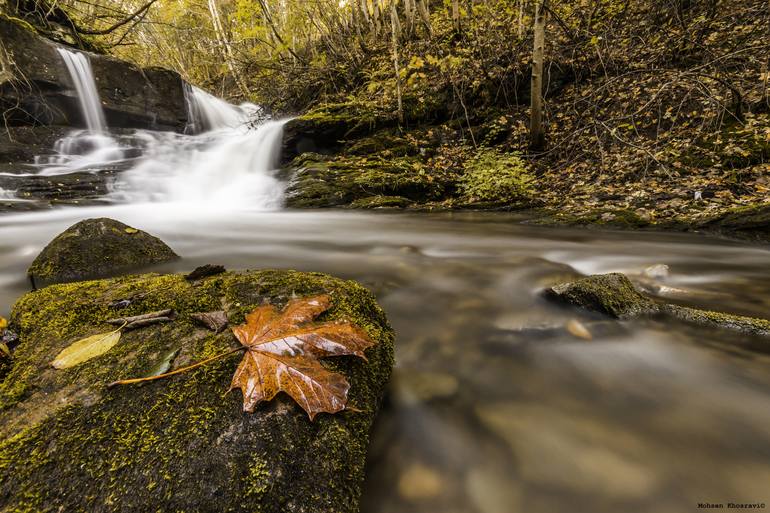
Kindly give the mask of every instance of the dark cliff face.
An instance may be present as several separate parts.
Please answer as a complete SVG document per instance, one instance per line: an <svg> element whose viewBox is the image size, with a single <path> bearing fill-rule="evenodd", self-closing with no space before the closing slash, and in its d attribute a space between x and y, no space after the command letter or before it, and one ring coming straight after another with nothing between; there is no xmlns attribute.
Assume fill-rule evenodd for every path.
<svg viewBox="0 0 770 513"><path fill-rule="evenodd" d="M62 125L78 127L85 126L78 104L76 92L65 66L56 50L58 45L36 34L16 20L0 17L0 40L8 61L4 67L10 70L0 75L0 109L6 112L6 121L12 125ZM88 53L108 125L120 128L141 128L182 131L187 121L187 113L184 96L184 82L176 72L157 68L142 69L132 64L107 56Z"/></svg>

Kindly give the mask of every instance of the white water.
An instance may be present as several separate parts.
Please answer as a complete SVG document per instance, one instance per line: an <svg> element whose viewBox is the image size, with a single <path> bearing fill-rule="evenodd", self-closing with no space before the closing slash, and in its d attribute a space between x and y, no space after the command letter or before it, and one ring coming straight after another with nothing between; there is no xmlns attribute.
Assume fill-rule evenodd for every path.
<svg viewBox="0 0 770 513"><path fill-rule="evenodd" d="M124 172L112 186L108 199L121 203L172 203L182 208L213 210L253 209L268 210L281 208L284 185L275 175L278 165L284 121L267 121L255 129L225 128L195 136L142 131L136 134L144 143L143 155L134 167Z"/></svg>
<svg viewBox="0 0 770 513"><path fill-rule="evenodd" d="M42 176L64 175L83 171L95 173L106 170L122 170L108 187L110 191L104 200L116 203L167 203L182 211L203 211L240 209L271 210L281 207L285 185L276 176L280 151L284 121L266 121L256 127L254 123L263 117L260 107L249 103L236 106L217 98L194 86L185 86L189 122L185 134L139 130L123 135L109 134L89 61L84 54L59 49L77 91L83 116L89 129L75 131L56 142L53 155L38 157L35 163L39 169L35 174Z"/></svg>
<svg viewBox="0 0 770 513"><path fill-rule="evenodd" d="M90 132L99 133L105 132L107 127L104 113L100 101L90 62L85 54L63 48L56 49L64 61L75 87L84 119Z"/></svg>
<svg viewBox="0 0 770 513"><path fill-rule="evenodd" d="M191 134L201 133L206 131L227 128L232 128L244 126L258 118L261 110L258 106L251 103L244 103L239 106L232 105L192 85L185 84L185 95L188 113L188 125L185 132Z"/></svg>

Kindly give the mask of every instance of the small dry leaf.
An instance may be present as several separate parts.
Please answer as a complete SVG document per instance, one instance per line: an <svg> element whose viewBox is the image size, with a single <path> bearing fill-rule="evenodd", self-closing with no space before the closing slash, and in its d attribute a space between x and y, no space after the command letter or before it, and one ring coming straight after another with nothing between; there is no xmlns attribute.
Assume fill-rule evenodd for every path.
<svg viewBox="0 0 770 513"><path fill-rule="evenodd" d="M231 328L234 334L247 350L233 377L231 389L240 388L243 393L243 410L252 413L259 402L272 400L281 390L292 397L307 413L312 421L319 412L336 413L346 408L349 384L343 375L327 370L319 361L320 357L354 355L365 358L363 350L375 344L359 327L347 322L330 322L318 324L307 324L330 307L331 300L328 295L292 300L281 313L271 305L258 307L246 317L246 324Z"/></svg>
<svg viewBox="0 0 770 513"><path fill-rule="evenodd" d="M590 331L581 322L576 319L570 319L565 326L566 330L571 334L576 337L585 340L592 340L593 337Z"/></svg>
<svg viewBox="0 0 770 513"><path fill-rule="evenodd" d="M0 330L6 329L8 326L8 321L4 318L1 315L0 318Z"/></svg>
<svg viewBox="0 0 770 513"><path fill-rule="evenodd" d="M226 313L223 311L211 311L213 312L197 313L191 314L191 318L198 323L208 328L216 333L222 332L228 325L228 319Z"/></svg>
<svg viewBox="0 0 770 513"><path fill-rule="evenodd" d="M105 353L110 349L117 344L121 337L121 333L120 328L116 330L108 333L101 333L76 341L60 352L50 364L57 369L63 369L72 367Z"/></svg>
<svg viewBox="0 0 770 513"><path fill-rule="evenodd" d="M139 232L139 230L135 228L130 227L126 227L124 231L129 234L134 234Z"/></svg>

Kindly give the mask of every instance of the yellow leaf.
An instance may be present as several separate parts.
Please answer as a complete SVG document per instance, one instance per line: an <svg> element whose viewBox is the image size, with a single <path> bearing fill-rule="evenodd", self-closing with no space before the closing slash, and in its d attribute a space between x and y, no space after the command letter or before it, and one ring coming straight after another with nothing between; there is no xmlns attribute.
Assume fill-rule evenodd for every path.
<svg viewBox="0 0 770 513"><path fill-rule="evenodd" d="M75 366L105 353L110 349L117 344L121 337L121 328L108 333L101 333L76 341L60 352L51 363L54 368L63 369Z"/></svg>
<svg viewBox="0 0 770 513"><path fill-rule="evenodd" d="M0 356L4 356L10 359L12 358L12 354L10 350L6 344L4 343L0 343Z"/></svg>
<svg viewBox="0 0 770 513"><path fill-rule="evenodd" d="M4 329L8 327L8 321L4 318L0 316L0 329Z"/></svg>
<svg viewBox="0 0 770 513"><path fill-rule="evenodd" d="M139 230L135 228L129 227L124 229L124 231L129 234L133 234L138 233Z"/></svg>

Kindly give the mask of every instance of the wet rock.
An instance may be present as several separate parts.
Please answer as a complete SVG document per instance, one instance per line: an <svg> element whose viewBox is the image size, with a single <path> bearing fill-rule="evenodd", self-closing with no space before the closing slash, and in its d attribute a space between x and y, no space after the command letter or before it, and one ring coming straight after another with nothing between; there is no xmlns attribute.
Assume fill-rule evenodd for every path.
<svg viewBox="0 0 770 513"><path fill-rule="evenodd" d="M694 227L699 230L714 232L731 237L749 240L757 242L770 242L770 205L766 203L732 209L714 218L699 223Z"/></svg>
<svg viewBox="0 0 770 513"><path fill-rule="evenodd" d="M750 335L770 338L770 320L761 319L691 308L672 304L658 303L638 292L627 277L619 272L601 275L592 275L575 281L557 285L545 290L544 295L550 300L578 307L619 319L627 319L658 314L676 318L682 321L702 326L731 330ZM770 350L770 346L763 344L761 350Z"/></svg>
<svg viewBox="0 0 770 513"><path fill-rule="evenodd" d="M456 395L459 389L459 383L456 377L449 374L436 372L402 371L398 376L396 382L397 392L400 399L405 403L426 402L443 399L448 399Z"/></svg>
<svg viewBox="0 0 770 513"><path fill-rule="evenodd" d="M24 80L9 78L0 79L0 109L4 111L6 123L13 125L53 125L84 126L75 90L60 56L56 50L60 46L36 34L22 23L0 16L0 38L17 74L23 75ZM166 130L183 130L187 117L182 78L175 72L158 68L141 68L110 56L88 53L107 121L109 126Z"/></svg>
<svg viewBox="0 0 770 513"><path fill-rule="evenodd" d="M333 154L340 148L345 139L352 138L363 135L371 131L372 125L354 108L345 104L327 104L319 106L307 113L291 120L284 126L283 138L282 159L284 163L288 163L298 156L307 153Z"/></svg>
<svg viewBox="0 0 770 513"><path fill-rule="evenodd" d="M180 258L166 244L159 239L145 232L108 218L82 220L60 234L43 249L26 272L35 285L83 280L87 278L104 277L124 270L171 261Z"/></svg>
<svg viewBox="0 0 770 513"><path fill-rule="evenodd" d="M386 158L379 157L366 159L340 156L333 158L317 154L307 153L293 161L290 166L292 177L287 188L286 197L287 206L297 208L321 208L338 207L365 208L402 208L414 204L446 199L454 191L455 185L449 176L434 176L415 172L416 159L412 157Z"/></svg>
<svg viewBox="0 0 770 513"><path fill-rule="evenodd" d="M192 285L181 275L145 275L50 286L23 296L15 305L11 320L19 328L21 339L13 368L0 387L0 511L87 511L95 513L121 511L211 511L281 513L357 513L369 435L393 362L393 333L372 295L359 285L313 272L263 271L219 274ZM328 358L322 365L344 374L350 383L349 400L355 408L334 415L320 414L315 421L283 394L259 406L254 414L243 414L241 392L226 393L241 354L215 361L189 372L140 386L105 388L112 380L150 374L176 350L172 370L237 346L230 330L217 334L199 329L190 316L195 312L216 310L227 304L227 314L235 325L244 322L245 314L267 301L281 308L291 298L329 292L334 301L324 320L346 319L359 325L378 343L366 351L367 361L353 357ZM69 342L110 327L101 322L114 314L109 304L137 293L147 294L144 301L128 305L122 312L131 316L166 307L178 312L177 320L124 333L119 343L103 355L66 370L53 370L49 363Z"/></svg>
<svg viewBox="0 0 770 513"><path fill-rule="evenodd" d="M398 491L400 496L405 499L411 501L415 501L432 498L437 496L442 492L443 484L441 476L434 470L420 463L414 463L406 469L400 477L398 483Z"/></svg>
<svg viewBox="0 0 770 513"><path fill-rule="evenodd" d="M556 409L510 402L486 404L476 407L476 415L482 425L505 442L516 457L527 464L520 467L521 479L527 482L550 487L564 493L600 493L605 496L639 499L654 492L658 484L658 478L652 470L638 462L645 449L638 439L623 430L588 417L577 415L573 412L561 412Z"/></svg>
<svg viewBox="0 0 770 513"><path fill-rule="evenodd" d="M624 319L657 313L659 308L652 300L644 296L636 290L626 276L620 273L611 273L603 275L594 275L571 282L555 285L545 290L545 296L554 301L580 307L615 318Z"/></svg>
<svg viewBox="0 0 770 513"><path fill-rule="evenodd" d="M220 265L208 264L195 268L190 274L185 275L185 279L189 281L194 281L198 280L218 274L224 273L226 270L224 266Z"/></svg>
<svg viewBox="0 0 770 513"><path fill-rule="evenodd" d="M480 466L469 471L465 480L465 488L467 496L480 513L509 513L522 510L521 505L522 500L520 491L512 484L511 476L505 476L495 469Z"/></svg>

